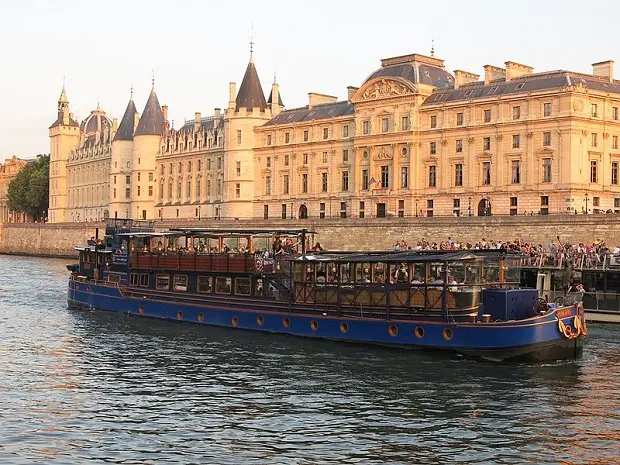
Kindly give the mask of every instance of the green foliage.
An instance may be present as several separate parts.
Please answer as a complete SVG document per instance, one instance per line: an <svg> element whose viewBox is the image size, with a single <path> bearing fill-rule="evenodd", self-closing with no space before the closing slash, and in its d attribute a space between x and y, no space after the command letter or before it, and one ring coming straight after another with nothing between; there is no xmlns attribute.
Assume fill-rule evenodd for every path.
<svg viewBox="0 0 620 465"><path fill-rule="evenodd" d="M8 187L8 205L9 209L14 210L32 215L35 221L41 221L46 215L49 205L49 155L38 155L35 161L29 163L20 170L17 175L10 183Z"/></svg>

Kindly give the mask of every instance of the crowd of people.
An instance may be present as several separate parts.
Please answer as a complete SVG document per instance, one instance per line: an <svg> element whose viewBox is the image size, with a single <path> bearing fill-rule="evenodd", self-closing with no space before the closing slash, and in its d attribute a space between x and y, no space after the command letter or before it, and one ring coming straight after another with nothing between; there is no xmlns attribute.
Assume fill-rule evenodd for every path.
<svg viewBox="0 0 620 465"><path fill-rule="evenodd" d="M573 244L563 243L559 237L545 245L540 243L528 242L521 239L516 239L512 241L502 241L488 240L484 238L476 242L470 242L454 240L449 236L446 241L438 242L431 242L423 238L412 245L403 240L398 240L394 245L394 250L400 251L411 250L415 251L430 250L478 250L497 249L523 255L523 266L542 267L548 266L559 267L569 266L575 268L601 268L616 264L620 266L620 247L609 247L604 240L596 240L591 243L583 243Z"/></svg>

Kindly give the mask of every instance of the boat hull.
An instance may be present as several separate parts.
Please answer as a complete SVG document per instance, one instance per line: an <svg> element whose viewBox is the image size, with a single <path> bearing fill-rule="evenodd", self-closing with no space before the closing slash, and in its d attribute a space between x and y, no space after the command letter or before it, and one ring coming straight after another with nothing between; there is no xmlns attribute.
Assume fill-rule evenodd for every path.
<svg viewBox="0 0 620 465"><path fill-rule="evenodd" d="M415 320L391 320L329 315L325 314L271 309L262 302L254 307L250 304L240 307L233 307L224 300L216 305L210 303L190 302L153 296L132 297L119 287L108 283L82 282L69 280L68 302L71 307L112 311L143 317L149 317L216 326L360 343L364 343L423 350L440 351L496 362L536 362L552 360L578 358L582 352L584 335L568 339L559 329L558 320L562 320L565 325L572 325L579 311L576 307L565 307L560 319L555 311L526 320L489 323L475 322L447 322L421 317Z"/></svg>

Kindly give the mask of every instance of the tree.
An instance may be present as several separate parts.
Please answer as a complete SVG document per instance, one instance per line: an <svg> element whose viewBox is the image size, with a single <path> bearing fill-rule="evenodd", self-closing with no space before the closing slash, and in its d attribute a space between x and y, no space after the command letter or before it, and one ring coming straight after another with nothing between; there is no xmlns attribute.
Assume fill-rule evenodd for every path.
<svg viewBox="0 0 620 465"><path fill-rule="evenodd" d="M9 183L8 190L8 205L9 209L30 214L36 222L45 218L49 205L49 155L38 155L35 161L29 163L21 169L13 180Z"/></svg>

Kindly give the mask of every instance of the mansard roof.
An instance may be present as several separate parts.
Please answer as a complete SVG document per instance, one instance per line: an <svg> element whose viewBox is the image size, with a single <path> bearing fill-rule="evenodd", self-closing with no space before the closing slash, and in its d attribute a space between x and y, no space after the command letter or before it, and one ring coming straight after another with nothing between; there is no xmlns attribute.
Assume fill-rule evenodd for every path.
<svg viewBox="0 0 620 465"><path fill-rule="evenodd" d="M526 93L531 91L550 90L573 86L580 83L591 89L607 92L620 93L620 81L611 82L607 79L601 77L562 70L539 73L512 79L508 82L504 79L495 80L487 84L481 81L463 85L456 89L438 89L426 99L423 105L427 105L464 100L480 99L505 95Z"/></svg>
<svg viewBox="0 0 620 465"><path fill-rule="evenodd" d="M265 126L284 124L289 124L305 122L316 120L334 118L354 114L354 105L347 101L342 101L338 102L314 105L311 109L307 106L283 111L266 123Z"/></svg>
<svg viewBox="0 0 620 465"><path fill-rule="evenodd" d="M154 89L152 89L146 104L137 128L133 136L146 135L163 135L164 119L163 113Z"/></svg>
<svg viewBox="0 0 620 465"><path fill-rule="evenodd" d="M279 91L278 94L278 105L283 107L284 105L281 97L281 93ZM272 104L273 102L273 95L272 97L273 90L271 90L267 102L268 104Z"/></svg>
<svg viewBox="0 0 620 465"><path fill-rule="evenodd" d="M369 75L365 82L378 78L398 77L406 79L412 83L417 84L426 84L441 88L449 88L454 86L454 77L445 69L443 60L434 57L430 57L419 54L411 54L402 56L384 59L381 62L381 67Z"/></svg>
<svg viewBox="0 0 620 465"><path fill-rule="evenodd" d="M265 111L267 105L257 71L252 59L250 59L236 99L236 108L237 112L241 108L246 108L250 110L257 108L261 111Z"/></svg>
<svg viewBox="0 0 620 465"><path fill-rule="evenodd" d="M131 98L126 108L125 112L123 116L120 124L115 135L114 140L125 140L129 141L133 140L134 134L134 129L135 115L137 114L137 110L133 98Z"/></svg>

